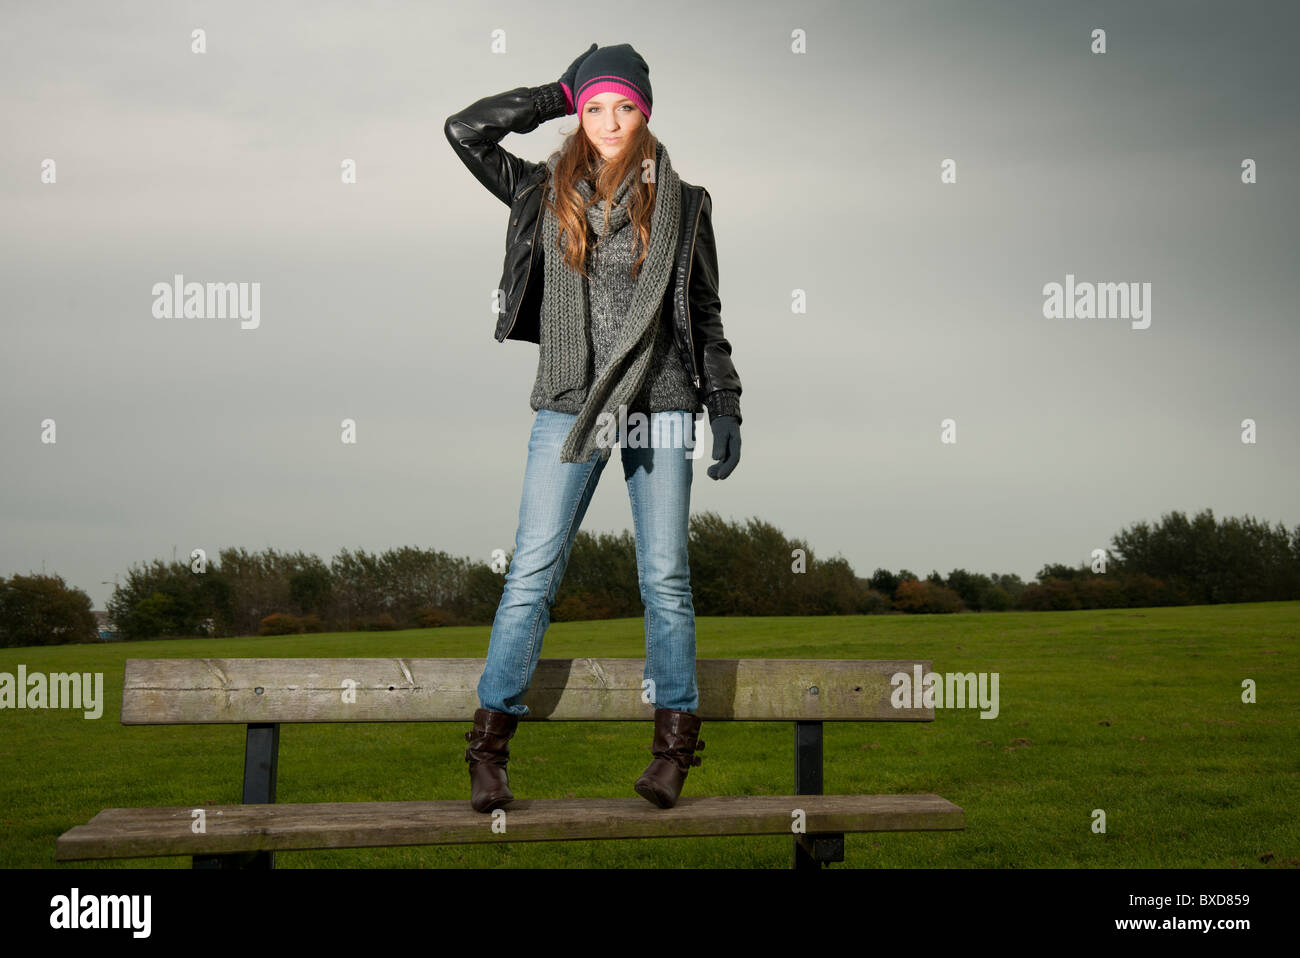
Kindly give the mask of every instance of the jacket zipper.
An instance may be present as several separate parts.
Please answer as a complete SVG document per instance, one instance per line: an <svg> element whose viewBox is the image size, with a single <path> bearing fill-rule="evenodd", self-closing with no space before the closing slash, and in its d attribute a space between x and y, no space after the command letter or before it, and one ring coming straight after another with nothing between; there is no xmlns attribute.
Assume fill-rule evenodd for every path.
<svg viewBox="0 0 1300 958"><path fill-rule="evenodd" d="M693 341L689 311L689 284L691 269L693 262L693 252L698 230L698 221L702 212L703 200L702 195L701 197L692 231L692 239L686 275L686 292L685 303L687 323L685 333L691 357L692 369L694 376L694 386L698 392L701 379L696 362L693 346Z"/></svg>
<svg viewBox="0 0 1300 958"><path fill-rule="evenodd" d="M537 237L540 227L544 210L539 207L537 221L534 228L533 245L530 249L528 269L525 276L519 300L508 327L502 335L500 341L504 342L516 323L518 314L522 306L522 302L526 295L527 283L528 279L531 274L531 266L534 252L536 248ZM541 185L540 182L529 187L520 196L520 201L530 191Z"/></svg>

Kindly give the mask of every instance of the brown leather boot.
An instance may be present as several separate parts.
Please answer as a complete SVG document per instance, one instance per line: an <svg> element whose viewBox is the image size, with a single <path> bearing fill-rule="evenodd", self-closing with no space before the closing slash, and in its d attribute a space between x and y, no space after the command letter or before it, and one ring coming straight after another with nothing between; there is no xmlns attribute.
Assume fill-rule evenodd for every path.
<svg viewBox="0 0 1300 958"><path fill-rule="evenodd" d="M688 712L656 708L655 713L655 731L651 751L655 757L634 786L636 792L660 808L671 808L676 804L690 767L701 765L702 759L693 752L704 750L705 742L697 738L702 723L698 717Z"/></svg>
<svg viewBox="0 0 1300 958"><path fill-rule="evenodd" d="M507 763L509 756L509 740L517 730L518 718L515 714L480 708L474 712L474 729L465 733L465 738L470 744L465 753L471 781L471 804L475 811L486 813L509 803L515 799L508 784Z"/></svg>

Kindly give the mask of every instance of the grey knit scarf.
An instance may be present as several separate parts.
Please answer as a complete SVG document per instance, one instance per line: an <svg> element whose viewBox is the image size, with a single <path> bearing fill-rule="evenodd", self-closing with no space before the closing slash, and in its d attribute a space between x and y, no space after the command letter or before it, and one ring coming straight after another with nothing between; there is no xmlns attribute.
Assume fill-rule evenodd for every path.
<svg viewBox="0 0 1300 958"><path fill-rule="evenodd" d="M680 231L680 180L673 170L666 148L659 142L655 171L655 198L651 216L649 249L636 280L632 299L606 367L593 381L561 450L561 462L585 463L599 447L602 460L609 458L613 447L597 444L601 413L608 413L616 422L620 405L629 406L644 386L652 356L658 321ZM542 362L548 395L554 396L566 389L581 389L586 368L588 309L586 283L581 274L570 269L555 246L559 227L549 207L543 210L542 235L545 253L545 294L552 323L541 337ZM622 183L614 199L619 205L609 211L611 232L627 220L625 200L632 181ZM554 203L554 170L560 154L556 153L546 160L551 173L548 195ZM605 224L602 210L598 226L588 206L588 218L599 237ZM578 188L590 202L591 188L583 182Z"/></svg>

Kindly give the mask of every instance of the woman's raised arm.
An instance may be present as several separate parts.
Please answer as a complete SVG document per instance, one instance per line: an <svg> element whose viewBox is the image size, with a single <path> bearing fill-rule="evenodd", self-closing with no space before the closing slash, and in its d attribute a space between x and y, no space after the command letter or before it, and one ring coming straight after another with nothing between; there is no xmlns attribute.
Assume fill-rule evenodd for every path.
<svg viewBox="0 0 1300 958"><path fill-rule="evenodd" d="M459 157L482 184L509 206L521 181L545 164L527 161L500 147L499 142L508 133L528 133L547 120L575 113L573 86L579 66L598 46L594 43L579 55L556 82L534 87L521 87L481 99L446 119L444 127L446 136Z"/></svg>
<svg viewBox="0 0 1300 958"><path fill-rule="evenodd" d="M522 87L483 98L446 119L444 129L449 142L463 163L486 188L509 206L520 182L542 165L525 160L502 148L498 143L508 132L527 133L535 129L544 121L566 115L569 111L566 96L560 81L537 87Z"/></svg>

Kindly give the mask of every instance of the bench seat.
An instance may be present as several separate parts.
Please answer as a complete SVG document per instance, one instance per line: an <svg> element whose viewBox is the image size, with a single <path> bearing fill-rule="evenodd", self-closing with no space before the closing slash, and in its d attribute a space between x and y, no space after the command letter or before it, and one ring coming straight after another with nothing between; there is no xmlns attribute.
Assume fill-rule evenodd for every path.
<svg viewBox="0 0 1300 958"><path fill-rule="evenodd" d="M539 841L791 834L793 809L803 809L807 834L963 829L964 810L935 794L889 795L683 796L672 809L658 809L641 798L517 799L505 808L506 833L492 832L493 815L474 812L465 801L365 802L303 804L222 805L206 807L206 835L192 832L194 806L102 810L87 824L74 827L57 838L57 861L334 848Z"/></svg>

